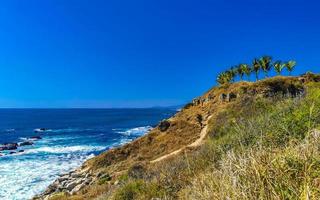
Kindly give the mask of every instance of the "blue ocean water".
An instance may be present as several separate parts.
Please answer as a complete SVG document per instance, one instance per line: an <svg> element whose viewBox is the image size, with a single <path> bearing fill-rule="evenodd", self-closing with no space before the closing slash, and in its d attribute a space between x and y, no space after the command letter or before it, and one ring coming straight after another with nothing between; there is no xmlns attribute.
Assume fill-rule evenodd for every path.
<svg viewBox="0 0 320 200"><path fill-rule="evenodd" d="M136 138L143 135L161 120L172 116L176 111L172 109L155 108L153 109L0 109L0 144L11 142L19 143L28 140L34 136L39 136L43 139L33 141L34 145L19 147L14 154L10 154L11 151L0 151L0 199L21 200L29 199L42 191L61 174L65 173L78 167L86 160L112 147L118 146L131 141ZM34 132L41 127L47 129L42 132ZM24 149L24 152L17 152Z"/></svg>

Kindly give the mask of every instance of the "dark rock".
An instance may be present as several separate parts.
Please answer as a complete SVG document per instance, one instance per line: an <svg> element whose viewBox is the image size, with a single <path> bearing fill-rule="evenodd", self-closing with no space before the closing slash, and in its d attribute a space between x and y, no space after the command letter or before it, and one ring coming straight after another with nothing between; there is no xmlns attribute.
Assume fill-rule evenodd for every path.
<svg viewBox="0 0 320 200"><path fill-rule="evenodd" d="M72 191L73 190L75 186L77 186L76 182L72 182L66 185L66 188L68 191Z"/></svg>
<svg viewBox="0 0 320 200"><path fill-rule="evenodd" d="M199 105L201 103L201 99L200 98L196 98L192 100L192 104L195 105Z"/></svg>
<svg viewBox="0 0 320 200"><path fill-rule="evenodd" d="M202 128L202 126L203 116L201 114L197 114L196 118L198 123L199 123Z"/></svg>
<svg viewBox="0 0 320 200"><path fill-rule="evenodd" d="M6 143L1 146L0 147L0 151L7 150L13 150L17 149L18 145L17 143Z"/></svg>
<svg viewBox="0 0 320 200"><path fill-rule="evenodd" d="M159 130L162 132L166 131L170 126L170 122L168 120L164 120L160 122L159 126Z"/></svg>
<svg viewBox="0 0 320 200"><path fill-rule="evenodd" d="M39 129L35 129L34 132L36 133L48 131L50 129L44 128L37 128Z"/></svg>
<svg viewBox="0 0 320 200"><path fill-rule="evenodd" d="M22 142L18 145L20 146L24 146L33 145L34 143L30 141L24 141L26 142Z"/></svg>
<svg viewBox="0 0 320 200"><path fill-rule="evenodd" d="M8 153L10 154L16 154L18 152L12 151L10 152Z"/></svg>
<svg viewBox="0 0 320 200"><path fill-rule="evenodd" d="M21 153L25 151L23 150L19 150L20 151L17 151Z"/></svg>
<svg viewBox="0 0 320 200"><path fill-rule="evenodd" d="M227 97L227 95L226 94L222 93L219 98L223 103L226 99Z"/></svg>
<svg viewBox="0 0 320 200"><path fill-rule="evenodd" d="M77 193L85 187L85 184L80 184L75 187L74 188L71 192L72 196L73 195Z"/></svg>
<svg viewBox="0 0 320 200"><path fill-rule="evenodd" d="M226 98L228 102L232 101L232 100L237 98L237 95L234 93L230 93L228 94L227 94Z"/></svg>
<svg viewBox="0 0 320 200"><path fill-rule="evenodd" d="M33 136L28 139L34 140L38 140L42 139L41 136Z"/></svg>

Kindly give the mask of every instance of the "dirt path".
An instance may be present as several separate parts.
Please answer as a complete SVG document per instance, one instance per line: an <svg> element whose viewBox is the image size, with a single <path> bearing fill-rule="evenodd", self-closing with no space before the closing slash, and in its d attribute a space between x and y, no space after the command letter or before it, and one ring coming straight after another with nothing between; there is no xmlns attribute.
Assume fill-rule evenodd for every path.
<svg viewBox="0 0 320 200"><path fill-rule="evenodd" d="M201 131L200 133L200 137L197 140L190 144L179 149L168 154L162 156L154 160L150 161L151 163L155 163L163 160L167 158L178 154L188 147L192 148L197 147L203 144L205 137L207 136L208 122L210 120L211 116L210 116L205 123L205 125Z"/></svg>

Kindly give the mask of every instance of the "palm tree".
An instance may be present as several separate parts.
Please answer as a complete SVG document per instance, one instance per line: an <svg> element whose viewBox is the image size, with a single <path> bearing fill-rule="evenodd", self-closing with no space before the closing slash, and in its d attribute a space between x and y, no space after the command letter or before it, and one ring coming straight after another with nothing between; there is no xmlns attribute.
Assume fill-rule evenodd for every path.
<svg viewBox="0 0 320 200"><path fill-rule="evenodd" d="M291 73L296 65L296 61L292 60L291 60L289 61L285 64L285 65L288 71L289 71L289 75L291 76Z"/></svg>
<svg viewBox="0 0 320 200"><path fill-rule="evenodd" d="M222 85L227 83L231 83L230 82L232 78L229 73L225 72L224 72L220 74L219 74L217 78L217 82Z"/></svg>
<svg viewBox="0 0 320 200"><path fill-rule="evenodd" d="M227 72L231 77L231 81L234 82L235 80L235 79L237 72L236 68L232 67L231 66L230 70L227 71Z"/></svg>
<svg viewBox="0 0 320 200"><path fill-rule="evenodd" d="M260 80L259 79L258 75L261 68L260 63L259 65L259 60L258 59L254 59L252 63L252 71L254 71L256 76L256 81Z"/></svg>
<svg viewBox="0 0 320 200"><path fill-rule="evenodd" d="M244 64L239 64L237 68L237 72L240 77L241 82L243 80L244 72L245 74L244 69Z"/></svg>
<svg viewBox="0 0 320 200"><path fill-rule="evenodd" d="M285 64L280 61L276 61L273 65L275 70L278 75L280 75L282 71L285 66Z"/></svg>
<svg viewBox="0 0 320 200"><path fill-rule="evenodd" d="M259 61L259 63L261 67L261 68L264 72L265 73L265 77L269 76L268 75L269 70L270 71L272 67L271 63L272 59L272 57L268 56L263 56Z"/></svg>
<svg viewBox="0 0 320 200"><path fill-rule="evenodd" d="M245 72L243 73L247 75L249 81L252 70L250 66L246 64L242 64L242 69L243 67L242 71Z"/></svg>
<svg viewBox="0 0 320 200"><path fill-rule="evenodd" d="M223 85L225 82L223 73L220 73L217 77L217 82L221 85Z"/></svg>

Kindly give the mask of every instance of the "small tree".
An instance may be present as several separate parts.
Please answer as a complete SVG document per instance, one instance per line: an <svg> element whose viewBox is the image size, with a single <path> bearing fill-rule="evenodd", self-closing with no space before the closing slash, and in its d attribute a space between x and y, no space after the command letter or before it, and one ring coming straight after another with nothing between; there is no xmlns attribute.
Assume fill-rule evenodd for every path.
<svg viewBox="0 0 320 200"><path fill-rule="evenodd" d="M296 61L292 60L288 61L285 65L288 71L289 71L289 72L290 77L293 70L296 65Z"/></svg>
<svg viewBox="0 0 320 200"><path fill-rule="evenodd" d="M281 75L281 73L283 69L285 66L285 64L280 61L276 61L273 65L275 70L278 75Z"/></svg>
<svg viewBox="0 0 320 200"><path fill-rule="evenodd" d="M246 74L248 78L249 81L252 70L250 66L246 64L243 64L242 67L244 69L242 69L245 75Z"/></svg>
<svg viewBox="0 0 320 200"><path fill-rule="evenodd" d="M259 79L259 75L258 77L261 67L259 63L259 60L258 59L254 59L252 63L252 71L256 72L255 73L256 79L257 82Z"/></svg>
<svg viewBox="0 0 320 200"><path fill-rule="evenodd" d="M241 82L243 80L244 72L245 74L244 67L245 64L240 64L239 66L238 64L237 71L237 72L240 77Z"/></svg>
<svg viewBox="0 0 320 200"><path fill-rule="evenodd" d="M271 63L272 59L272 57L268 56L263 56L259 61L259 63L261 67L261 68L264 72L265 73L265 77L268 77L268 73L271 69L272 67Z"/></svg>
<svg viewBox="0 0 320 200"><path fill-rule="evenodd" d="M228 72L231 77L231 81L234 82L235 80L236 74L237 76L237 72L236 68L232 67L231 66L230 70L227 71L227 74Z"/></svg>
<svg viewBox="0 0 320 200"><path fill-rule="evenodd" d="M229 73L226 72L222 72L224 73L219 74L217 78L217 82L221 85L228 83L230 83L232 78Z"/></svg>

